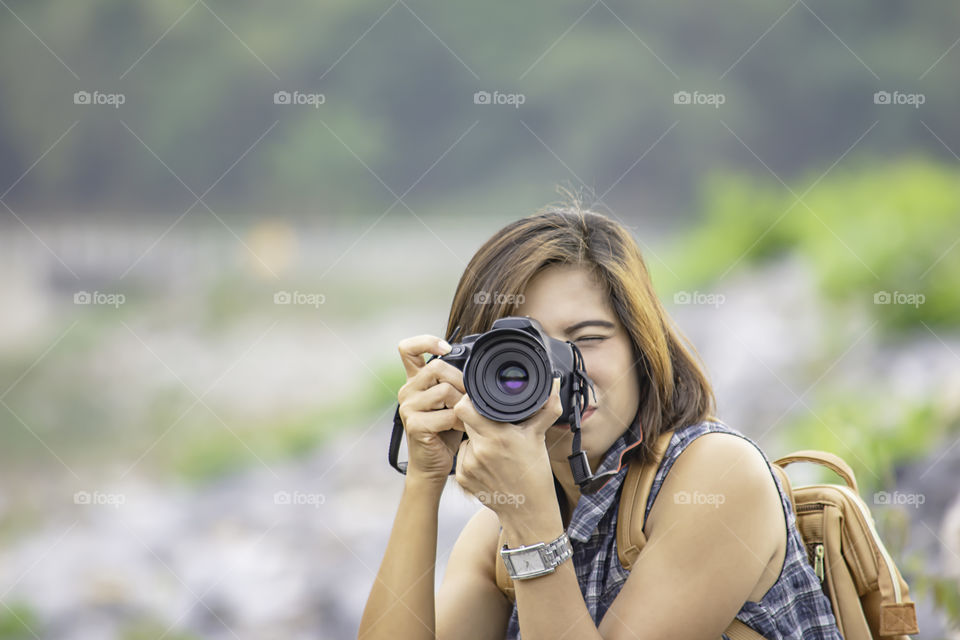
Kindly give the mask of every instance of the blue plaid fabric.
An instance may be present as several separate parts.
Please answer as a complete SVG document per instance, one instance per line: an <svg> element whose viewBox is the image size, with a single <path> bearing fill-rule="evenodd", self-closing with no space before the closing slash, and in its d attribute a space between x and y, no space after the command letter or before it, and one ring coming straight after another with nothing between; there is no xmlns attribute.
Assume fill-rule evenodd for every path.
<svg viewBox="0 0 960 640"><path fill-rule="evenodd" d="M730 433L744 438L760 450L777 485L787 522L788 542L784 564L780 577L759 602L746 602L737 614L737 618L769 640L842 640L833 615L830 603L810 565L790 504L768 458L750 438L717 421L706 421L675 431L654 480L646 508L648 514L669 470L682 451L697 437L712 432ZM617 517L620 489L627 472L626 466L594 495L581 495L567 529L574 550L573 563L586 606L595 624L599 623L615 599L629 574L620 564L617 554L616 541ZM612 444L600 464L600 470L615 469L621 454L627 446L625 435ZM514 604L505 638L515 640L520 638L518 612ZM724 633L723 640L730 640Z"/></svg>

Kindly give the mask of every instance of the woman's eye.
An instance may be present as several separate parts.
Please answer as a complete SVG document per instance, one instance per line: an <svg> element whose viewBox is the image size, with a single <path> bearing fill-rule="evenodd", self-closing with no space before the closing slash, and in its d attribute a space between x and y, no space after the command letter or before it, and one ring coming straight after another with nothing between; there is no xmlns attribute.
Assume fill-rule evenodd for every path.
<svg viewBox="0 0 960 640"><path fill-rule="evenodd" d="M598 342L607 338L604 336L584 336L576 339L577 342L585 341Z"/></svg>

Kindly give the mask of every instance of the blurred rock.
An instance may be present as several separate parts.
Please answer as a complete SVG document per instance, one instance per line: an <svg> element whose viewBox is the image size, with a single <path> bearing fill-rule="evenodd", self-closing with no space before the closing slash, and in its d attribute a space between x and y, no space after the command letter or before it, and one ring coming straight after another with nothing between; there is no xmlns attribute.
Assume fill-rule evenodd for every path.
<svg viewBox="0 0 960 640"><path fill-rule="evenodd" d="M122 630L137 621L149 620L214 639L239 637L354 638L360 616L381 560L404 480L385 463L390 426L385 415L365 428L345 432L321 451L300 461L262 467L198 488L162 486L134 481L89 492L90 503L74 505L69 514L6 550L0 560L12 588L7 600L26 603L45 622L38 634L51 640L119 637ZM481 505L450 485L441 501L437 585L442 577L447 555L464 523Z"/></svg>

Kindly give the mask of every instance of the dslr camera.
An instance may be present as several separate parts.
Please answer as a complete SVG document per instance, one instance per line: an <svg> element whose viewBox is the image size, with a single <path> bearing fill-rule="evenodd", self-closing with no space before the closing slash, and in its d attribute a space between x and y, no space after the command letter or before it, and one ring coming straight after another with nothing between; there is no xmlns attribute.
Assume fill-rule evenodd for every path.
<svg viewBox="0 0 960 640"><path fill-rule="evenodd" d="M575 480L583 493L595 493L617 470L595 475L591 472L586 453L581 448L580 419L594 385L587 375L581 353L575 343L550 338L537 321L529 317L510 316L495 320L490 330L484 333L465 336L461 342L452 343L449 353L437 357L462 370L465 391L480 414L495 422L516 423L526 420L543 407L550 395L554 373L560 374L561 414L554 424L569 424L573 434L572 451L568 458ZM405 474L408 462L397 462L404 429L398 406L395 415L388 456L391 466ZM456 473L455 457L450 474ZM459 332L459 326L454 332L454 338Z"/></svg>
<svg viewBox="0 0 960 640"><path fill-rule="evenodd" d="M439 358L462 370L465 390L478 412L485 417L496 422L516 423L530 418L545 404L549 397L555 372L561 375L560 395L564 409L555 424L572 422L577 393L574 389L578 374L586 378L579 352L573 344L552 338L546 334L539 322L531 318L511 316L495 320L491 329L485 333L468 335L461 342L452 344L452 350Z"/></svg>

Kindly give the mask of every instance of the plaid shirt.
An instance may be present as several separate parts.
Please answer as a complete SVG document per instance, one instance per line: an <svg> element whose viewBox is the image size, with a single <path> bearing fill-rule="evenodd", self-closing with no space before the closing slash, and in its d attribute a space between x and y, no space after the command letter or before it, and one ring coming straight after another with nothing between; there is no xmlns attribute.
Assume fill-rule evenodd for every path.
<svg viewBox="0 0 960 640"><path fill-rule="evenodd" d="M777 477L770 468L779 492L787 524L787 548L782 571L778 579L759 602L746 601L736 617L769 640L842 640L836 625L829 600L823 592L810 564L789 502ZM616 533L620 488L628 470L625 466L594 495L581 495L572 515L567 531L574 550L573 563L585 604L595 624L599 624L630 574L620 564L617 553ZM680 429L674 433L654 480L646 506L647 515L669 471L684 448L701 435L712 432L730 433L745 439L759 449L751 439L719 422L707 421ZM607 451L600 466L601 471L615 469L621 454L627 446L624 434ZM506 640L520 640L518 610L514 603L506 635ZM769 468L771 463L760 450ZM724 633L723 640L730 640Z"/></svg>

